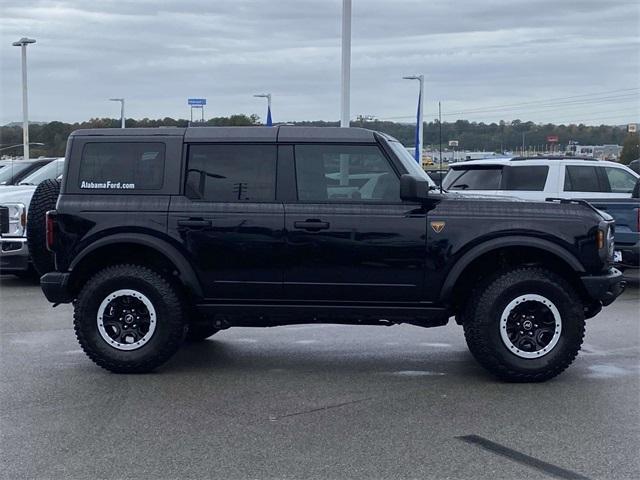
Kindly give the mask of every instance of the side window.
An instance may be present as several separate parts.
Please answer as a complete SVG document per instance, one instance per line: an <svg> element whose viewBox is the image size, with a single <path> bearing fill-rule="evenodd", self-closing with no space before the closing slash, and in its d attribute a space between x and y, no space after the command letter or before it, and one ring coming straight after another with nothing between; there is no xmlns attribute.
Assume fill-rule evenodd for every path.
<svg viewBox="0 0 640 480"><path fill-rule="evenodd" d="M636 178L630 173L621 168L611 167L605 167L605 171L611 188L611 192L616 193L631 193L636 185Z"/></svg>
<svg viewBox="0 0 640 480"><path fill-rule="evenodd" d="M79 189L100 189L113 190L113 194L123 190L155 190L163 188L164 178L165 156L165 145L161 143L106 142L98 142L85 144L82 154L79 172Z"/></svg>
<svg viewBox="0 0 640 480"><path fill-rule="evenodd" d="M605 191L600 186L596 169L594 166L566 166L565 170L564 191L587 192L600 192Z"/></svg>
<svg viewBox="0 0 640 480"><path fill-rule="evenodd" d="M450 190L496 190L500 189L502 174L502 166L471 166L463 169L452 169L443 181L443 188Z"/></svg>
<svg viewBox="0 0 640 480"><path fill-rule="evenodd" d="M549 169L549 166L509 166L504 168L503 177L503 189L514 191L544 191Z"/></svg>
<svg viewBox="0 0 640 480"><path fill-rule="evenodd" d="M276 147L272 145L190 145L189 150L185 191L187 198L215 202L264 202L275 201L276 163Z"/></svg>
<svg viewBox="0 0 640 480"><path fill-rule="evenodd" d="M296 145L295 150L295 159L298 200L309 202L340 202L349 201L400 202L400 180L377 146L335 145Z"/></svg>

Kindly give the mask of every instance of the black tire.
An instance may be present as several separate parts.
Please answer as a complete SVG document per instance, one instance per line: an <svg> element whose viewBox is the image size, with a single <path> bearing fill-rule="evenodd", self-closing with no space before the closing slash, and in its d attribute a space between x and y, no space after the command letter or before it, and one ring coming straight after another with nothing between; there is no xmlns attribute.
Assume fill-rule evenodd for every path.
<svg viewBox="0 0 640 480"><path fill-rule="evenodd" d="M27 218L27 240L29 252L33 265L38 274L42 275L54 270L54 258L52 253L47 250L46 245L46 232L45 215L47 211L55 209L60 190L60 181L49 179L40 183L37 187L34 193L29 206Z"/></svg>
<svg viewBox="0 0 640 480"><path fill-rule="evenodd" d="M78 341L85 352L97 365L116 373L141 373L150 372L168 360L178 349L184 340L187 328L185 308L181 293L167 278L153 270L137 265L124 264L105 268L90 278L80 292L74 306L74 327ZM142 295L152 306L155 311L155 329L144 344L132 350L122 350L109 344L99 329L99 308L113 293L125 289L132 290Z"/></svg>
<svg viewBox="0 0 640 480"><path fill-rule="evenodd" d="M194 322L189 325L189 328L186 336L186 340L190 342L196 342L203 341L215 334L219 332L219 329L215 327L214 323L198 323Z"/></svg>
<svg viewBox="0 0 640 480"><path fill-rule="evenodd" d="M582 345L585 329L584 312L582 302L571 285L559 275L540 267L523 267L500 273L488 280L474 292L463 313L465 338L470 351L480 364L499 379L512 382L541 382L552 378L564 371L574 360ZM526 295L533 295L551 302L556 309L560 319L561 331L543 333L546 339L553 338L547 346L549 350L543 350L543 345L523 345L532 351L519 350L512 341L507 347L507 340L503 340L500 330L508 328L500 322L504 314L505 322L521 321L517 308L524 308L525 303L542 309L542 316L547 315L551 320L551 328L557 328L558 324L551 309L541 302L525 302L518 307L506 308L511 304ZM512 333L521 341L526 339L517 334L532 334L524 330ZM519 355L541 355L533 358L523 358ZM533 330L533 325L530 321L527 326Z"/></svg>

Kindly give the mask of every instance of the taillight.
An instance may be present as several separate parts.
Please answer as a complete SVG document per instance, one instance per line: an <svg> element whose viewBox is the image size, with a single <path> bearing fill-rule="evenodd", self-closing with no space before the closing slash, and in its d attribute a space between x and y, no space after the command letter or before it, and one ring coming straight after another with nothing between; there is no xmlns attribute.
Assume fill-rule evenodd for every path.
<svg viewBox="0 0 640 480"><path fill-rule="evenodd" d="M53 251L54 240L55 220L55 211L46 211L46 247L48 251Z"/></svg>

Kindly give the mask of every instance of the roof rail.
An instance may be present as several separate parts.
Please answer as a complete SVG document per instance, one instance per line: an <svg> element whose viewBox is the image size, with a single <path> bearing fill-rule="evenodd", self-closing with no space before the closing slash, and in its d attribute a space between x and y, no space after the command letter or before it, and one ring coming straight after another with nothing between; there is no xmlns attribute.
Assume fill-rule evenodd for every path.
<svg viewBox="0 0 640 480"><path fill-rule="evenodd" d="M531 160L573 160L596 161L600 160L597 158L589 157L573 156L551 155L543 155L539 156L519 156L511 158L512 161Z"/></svg>

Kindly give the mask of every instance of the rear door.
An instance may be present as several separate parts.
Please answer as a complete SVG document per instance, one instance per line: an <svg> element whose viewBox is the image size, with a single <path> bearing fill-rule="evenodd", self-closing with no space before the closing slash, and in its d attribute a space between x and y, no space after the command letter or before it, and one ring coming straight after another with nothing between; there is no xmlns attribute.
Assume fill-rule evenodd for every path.
<svg viewBox="0 0 640 480"><path fill-rule="evenodd" d="M564 167L563 192L565 197L572 198L595 199L618 198L630 198L635 182L635 178L631 173L620 167L588 164L569 164Z"/></svg>
<svg viewBox="0 0 640 480"><path fill-rule="evenodd" d="M495 192L502 196L510 196L530 200L542 200L553 195L548 192L554 191L552 178L549 165L524 165L519 162L513 162L513 164L503 166L500 185L500 189Z"/></svg>
<svg viewBox="0 0 640 480"><path fill-rule="evenodd" d="M400 201L398 168L376 144L361 145L331 144L299 144L292 148L296 187L294 198L285 202L285 212L287 263L284 273L284 286L287 298L302 300L365 301L417 301L422 296L426 241L426 213L422 206Z"/></svg>
<svg viewBox="0 0 640 480"><path fill-rule="evenodd" d="M276 201L276 184L277 152L275 144L189 144L186 154L186 164L183 195L172 197L169 218L169 234L184 245L202 283L205 296L212 299L263 299L280 297L282 288L282 259L284 220L283 204Z"/></svg>

